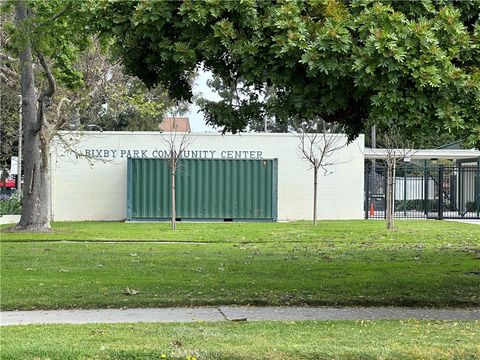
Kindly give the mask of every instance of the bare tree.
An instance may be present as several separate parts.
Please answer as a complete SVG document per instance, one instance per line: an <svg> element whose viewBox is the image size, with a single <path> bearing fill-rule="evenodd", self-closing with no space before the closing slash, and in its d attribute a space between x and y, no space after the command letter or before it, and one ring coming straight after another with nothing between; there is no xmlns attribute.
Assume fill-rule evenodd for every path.
<svg viewBox="0 0 480 360"><path fill-rule="evenodd" d="M385 165L386 186L385 193L385 198L386 202L385 209L386 215L387 229L394 229L395 199L396 173L397 164L406 162L415 152L413 143L405 140L401 136L397 128L391 128L390 131L382 136L382 145L383 149L371 150L376 154L377 158L383 160Z"/></svg>
<svg viewBox="0 0 480 360"><path fill-rule="evenodd" d="M393 229L394 227L395 196L395 189L397 154L396 147L392 145L394 141L388 135L384 136L387 151L384 159L386 167L386 209L386 213L387 229Z"/></svg>
<svg viewBox="0 0 480 360"><path fill-rule="evenodd" d="M404 162L409 159L414 152L413 145L402 141L398 131L394 129L389 132L391 133L384 136L384 145L386 150L384 158L386 169L386 181L387 185L386 192L386 211L387 229L394 229L395 198L396 172L397 163Z"/></svg>
<svg viewBox="0 0 480 360"><path fill-rule="evenodd" d="M338 132L339 130L338 126L332 124L328 124L321 119L317 124L316 128L308 128L304 123L297 127L297 136L300 142L298 149L301 156L309 165L309 169L313 169L314 181L313 208L313 224L317 225L317 208L318 186L318 173L321 168L324 172L324 176L329 174L328 168L332 166L341 163L334 157L334 153L346 146L347 142L344 135Z"/></svg>
<svg viewBox="0 0 480 360"><path fill-rule="evenodd" d="M170 158L169 162L171 181L171 224L172 230L176 230L176 214L177 216L175 196L176 198L176 178L178 166L186 149L191 145L194 139L188 131L175 131L176 127L175 120L177 119L173 115L171 131L163 134L163 141L167 144Z"/></svg>

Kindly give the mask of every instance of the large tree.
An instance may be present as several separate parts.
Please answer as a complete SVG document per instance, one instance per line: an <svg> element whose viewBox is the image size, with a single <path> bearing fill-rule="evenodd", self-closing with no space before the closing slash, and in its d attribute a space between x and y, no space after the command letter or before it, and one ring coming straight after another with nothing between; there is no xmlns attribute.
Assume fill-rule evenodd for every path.
<svg viewBox="0 0 480 360"><path fill-rule="evenodd" d="M158 87L147 88L142 82L133 76L126 75L121 63L109 61L108 42L99 43L91 22L97 1L52 0L40 1L18 0L3 3L2 7L0 80L2 85L2 126L1 131L2 141L1 164L3 168L17 142L18 126L18 93L22 95L24 181L22 215L16 229L22 231L28 230L41 231L50 229L50 142L63 129L92 129L114 130L156 130L164 113L179 102L170 101L167 92Z"/></svg>
<svg viewBox="0 0 480 360"><path fill-rule="evenodd" d="M12 36L11 47L17 51L19 62L20 85L22 98L23 140L24 187L21 219L16 229L42 231L50 228L50 140L66 121L65 116L47 117L48 112L52 109L55 94L59 83L73 89L81 87L81 75L73 65L79 54L89 43L85 17L81 11L87 9L72 1L52 0L47 2L19 0L14 2L16 18L15 28L9 29ZM63 102L55 104L58 114ZM14 4L10 2L5 5L4 11Z"/></svg>
<svg viewBox="0 0 480 360"><path fill-rule="evenodd" d="M373 123L386 130L393 124L406 136L413 134L440 134L448 132L480 148L480 124L478 117L480 106L480 1L419 1L415 2L322 0L277 2L270 1L168 2L97 2L98 17L96 23L105 34L114 35L117 41L117 53L123 60L128 72L138 76L148 85L161 84L176 98L190 99L191 89L187 81L188 75L201 64L227 83L241 79L244 85L252 89L249 104L237 109L238 117L231 116L232 122L220 124L228 131L244 130L248 125L248 116L243 116L242 109L252 113L255 106L260 112L263 105L257 95L267 87L275 86L275 119L284 119L301 114L306 119L322 118L329 122L339 122L352 139Z"/></svg>

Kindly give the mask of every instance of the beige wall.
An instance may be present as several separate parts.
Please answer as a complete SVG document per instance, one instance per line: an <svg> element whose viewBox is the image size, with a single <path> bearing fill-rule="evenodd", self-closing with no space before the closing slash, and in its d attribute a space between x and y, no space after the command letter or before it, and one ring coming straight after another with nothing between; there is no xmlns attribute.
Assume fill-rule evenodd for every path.
<svg viewBox="0 0 480 360"><path fill-rule="evenodd" d="M61 134L71 149L54 140L52 155L52 170L53 214L54 220L126 220L127 172L127 156L130 149L130 156L140 156L153 157L162 151L168 149L164 139L170 135L150 132L85 132ZM260 134L252 133L237 135L222 135L215 133L192 134L193 142L188 149L196 152L197 157L218 158L235 156L271 159L278 158L278 220L287 220L310 219L312 211L313 175L306 162L300 158L297 148L300 140L293 134ZM364 139L361 135L357 140L335 153L331 158L339 164L329 167L330 174L324 176L324 172L320 169L318 212L320 219L354 219L363 217L363 208L364 158L363 153ZM91 157L84 158L85 153Z"/></svg>

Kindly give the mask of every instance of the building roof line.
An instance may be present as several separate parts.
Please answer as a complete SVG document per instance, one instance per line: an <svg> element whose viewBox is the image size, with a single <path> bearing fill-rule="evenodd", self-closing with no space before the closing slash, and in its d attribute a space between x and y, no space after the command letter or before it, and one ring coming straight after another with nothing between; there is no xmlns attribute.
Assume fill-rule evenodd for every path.
<svg viewBox="0 0 480 360"><path fill-rule="evenodd" d="M378 148L374 149L370 148L365 148L364 151L365 159L382 159L386 157L389 151L395 151L398 158L405 157L414 160L446 159L457 160L465 159L480 158L480 151L473 149L402 149L388 149Z"/></svg>

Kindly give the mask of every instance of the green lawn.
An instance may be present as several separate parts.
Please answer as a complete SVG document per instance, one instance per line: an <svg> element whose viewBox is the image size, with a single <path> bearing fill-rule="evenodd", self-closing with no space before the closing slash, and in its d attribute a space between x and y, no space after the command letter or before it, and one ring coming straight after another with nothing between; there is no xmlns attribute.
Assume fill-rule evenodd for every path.
<svg viewBox="0 0 480 360"><path fill-rule="evenodd" d="M303 322L275 322L164 324L119 324L10 326L2 328L1 344L2 350L2 360L17 359L115 359L122 360L133 359L156 360L164 358L169 359L244 359L381 359L385 360L418 359L480 359L480 322L378 321L307 321Z"/></svg>
<svg viewBox="0 0 480 360"><path fill-rule="evenodd" d="M72 227L92 238L94 234L105 239L114 238L122 234L140 238L150 234L148 239L214 241L208 244L114 243L81 242L73 243L10 240L12 234L2 234L1 255L1 287L2 309L144 307L235 304L276 305L393 305L416 306L480 306L480 226L432 221L398 222L398 229L394 231L383 230L384 223L375 221L329 222L325 221L314 227L307 223L271 224L180 224L180 230L174 233L166 230L167 224L81 223L55 224L67 235L65 228ZM123 292L127 288L140 291L135 295L128 295ZM108 229L112 232L110 237L100 234Z"/></svg>
<svg viewBox="0 0 480 360"><path fill-rule="evenodd" d="M134 223L112 222L52 222L53 232L36 234L12 233L6 232L11 225L1 225L1 241L60 240L139 240L223 242L306 242L333 241L347 245L351 242L355 243L370 242L380 243L417 242L435 243L464 242L470 243L473 241L480 242L480 226L450 222L430 220L426 221L396 221L397 230L391 231L385 230L385 221L376 221L354 220L352 221L320 221L318 226L312 226L309 222L261 223L178 223L178 230L174 232L170 228L169 223Z"/></svg>

